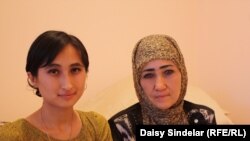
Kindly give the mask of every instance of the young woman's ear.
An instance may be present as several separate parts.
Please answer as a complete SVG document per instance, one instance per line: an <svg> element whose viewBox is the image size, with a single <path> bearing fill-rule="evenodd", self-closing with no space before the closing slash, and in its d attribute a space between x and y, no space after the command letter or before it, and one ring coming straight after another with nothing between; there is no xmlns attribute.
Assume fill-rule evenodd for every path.
<svg viewBox="0 0 250 141"><path fill-rule="evenodd" d="M28 83L33 87L36 88L37 86L36 81L36 77L35 77L30 73L32 72L27 72L28 79Z"/></svg>

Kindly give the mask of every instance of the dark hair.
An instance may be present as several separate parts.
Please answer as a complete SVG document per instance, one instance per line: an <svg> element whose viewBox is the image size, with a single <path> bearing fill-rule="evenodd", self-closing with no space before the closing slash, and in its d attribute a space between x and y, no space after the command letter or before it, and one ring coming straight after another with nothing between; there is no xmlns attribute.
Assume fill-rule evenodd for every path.
<svg viewBox="0 0 250 141"><path fill-rule="evenodd" d="M27 56L26 65L26 72L30 72L33 76L37 77L38 70L40 67L44 67L50 64L60 52L66 45L71 44L77 50L78 50L81 57L81 58L83 65L84 63L85 71L88 72L89 63L88 54L82 42L76 37L72 35L66 33L62 31L57 31L51 30L43 33L36 38L32 44L30 48ZM29 81L28 80L28 84L33 88L36 89L36 95L41 97L41 95L38 89L32 85L31 85Z"/></svg>

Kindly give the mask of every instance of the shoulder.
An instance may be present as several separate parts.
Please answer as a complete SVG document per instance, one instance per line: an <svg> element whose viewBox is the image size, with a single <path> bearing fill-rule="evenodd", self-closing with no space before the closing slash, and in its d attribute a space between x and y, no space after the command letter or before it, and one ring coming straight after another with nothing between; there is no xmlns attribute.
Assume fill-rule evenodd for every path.
<svg viewBox="0 0 250 141"><path fill-rule="evenodd" d="M82 111L78 111L80 117L82 121L85 121L85 123L88 123L92 125L92 126L96 126L98 125L107 123L107 122L106 118L102 115L98 113L93 111L85 112Z"/></svg>
<svg viewBox="0 0 250 141"><path fill-rule="evenodd" d="M184 110L187 115L188 119L190 124L216 124L215 114L214 110L209 107L208 106L199 104L193 103L189 101L184 101Z"/></svg>
<svg viewBox="0 0 250 141"><path fill-rule="evenodd" d="M96 112L92 111L89 112L77 111L80 117L85 131L88 132L89 135L93 137L91 138L96 138L102 140L110 140L111 138L111 133L109 125L105 117L102 115Z"/></svg>
<svg viewBox="0 0 250 141"><path fill-rule="evenodd" d="M135 136L134 135L136 128L135 126L142 123L141 107L139 103L137 103L119 112L113 116L108 120L112 133L113 139L116 140L120 140L124 139L131 140L135 140Z"/></svg>
<svg viewBox="0 0 250 141"><path fill-rule="evenodd" d="M129 117L127 116L131 117L132 115L132 117L136 116L140 116L140 114L141 108L139 103L137 103L117 113L110 118L109 121L110 122L126 117Z"/></svg>
<svg viewBox="0 0 250 141"><path fill-rule="evenodd" d="M7 123L0 127L0 140L14 141L15 140L21 140L22 135L25 129L24 130L25 126L24 127L25 122L24 119L20 119L16 120L17 121Z"/></svg>

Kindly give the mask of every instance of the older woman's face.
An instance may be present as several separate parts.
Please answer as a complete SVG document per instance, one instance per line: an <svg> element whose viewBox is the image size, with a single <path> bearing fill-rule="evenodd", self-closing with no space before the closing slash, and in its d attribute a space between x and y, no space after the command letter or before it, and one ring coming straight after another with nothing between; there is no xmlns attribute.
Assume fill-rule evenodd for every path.
<svg viewBox="0 0 250 141"><path fill-rule="evenodd" d="M181 85L181 74L179 70L175 64L171 61L167 60L153 60L148 63L144 66L142 70L142 74L140 78L140 82L141 86L143 89L144 93L153 105L162 110L170 108L173 104L175 104L178 99L180 95Z"/></svg>

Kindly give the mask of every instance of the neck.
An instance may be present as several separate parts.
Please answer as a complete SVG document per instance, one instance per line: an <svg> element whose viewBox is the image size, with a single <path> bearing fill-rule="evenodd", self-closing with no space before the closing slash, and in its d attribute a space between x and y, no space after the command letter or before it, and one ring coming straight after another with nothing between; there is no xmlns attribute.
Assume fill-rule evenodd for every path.
<svg viewBox="0 0 250 141"><path fill-rule="evenodd" d="M65 124L66 122L66 125L68 121L72 120L72 114L74 117L74 111L73 107L67 108L60 108L51 106L44 104L43 104L40 110L40 112L42 112L44 118L46 119L46 123L49 124Z"/></svg>
<svg viewBox="0 0 250 141"><path fill-rule="evenodd" d="M146 124L154 124L165 125L170 124L174 125L181 124L188 124L187 120L183 107L183 102L178 105L174 107L172 107L168 109L162 110L157 108L150 103L143 101L141 101L142 114L143 118L143 123Z"/></svg>
<svg viewBox="0 0 250 141"><path fill-rule="evenodd" d="M65 109L51 108L49 108L43 105L40 110L41 121L42 127L43 125L44 130L48 137L49 139L49 136L58 137L61 139L70 139L71 137L72 128L75 115L73 108L69 109L70 108Z"/></svg>

